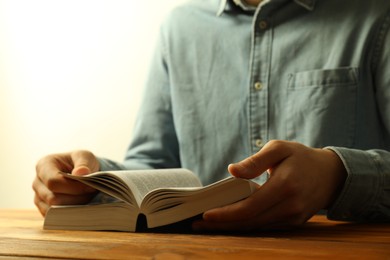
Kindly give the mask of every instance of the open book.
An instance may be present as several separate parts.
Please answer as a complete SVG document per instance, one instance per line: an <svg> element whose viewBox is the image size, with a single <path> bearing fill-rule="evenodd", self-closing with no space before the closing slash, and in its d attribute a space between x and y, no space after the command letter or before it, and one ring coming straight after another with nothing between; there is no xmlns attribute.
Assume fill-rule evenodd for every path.
<svg viewBox="0 0 390 260"><path fill-rule="evenodd" d="M233 203L245 198L254 192L258 184L248 180L232 177L227 178L207 186L202 187L201 183L197 176L187 169L162 169L160 170L142 170L98 172L83 176L76 176L63 173L65 177L81 182L94 188L101 192L94 201L86 205L53 206L48 210L44 222L44 229L89 230L101 230L136 231L138 216L146 216L147 228L153 228L178 222L198 215L210 209Z"/></svg>

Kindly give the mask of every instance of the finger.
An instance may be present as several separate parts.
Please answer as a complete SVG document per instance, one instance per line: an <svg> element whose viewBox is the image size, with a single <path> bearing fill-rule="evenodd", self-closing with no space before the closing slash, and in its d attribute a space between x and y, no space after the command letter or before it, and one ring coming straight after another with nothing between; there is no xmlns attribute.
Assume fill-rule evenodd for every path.
<svg viewBox="0 0 390 260"><path fill-rule="evenodd" d="M34 198L34 203L40 212L42 216L45 216L49 208L49 205L48 205L41 200L37 194L36 194Z"/></svg>
<svg viewBox="0 0 390 260"><path fill-rule="evenodd" d="M263 213L248 217L248 218L239 220L227 221L213 222L205 220L197 221L193 223L193 229L197 231L235 231L256 230L285 229L299 226L306 222L316 212L311 212L311 214L304 213L303 209L298 207L291 207L291 202L287 200L279 203L273 207Z"/></svg>
<svg viewBox="0 0 390 260"><path fill-rule="evenodd" d="M200 232L206 232L237 231L258 231L277 230L281 230L290 229L296 227L295 225L291 225L283 221L279 221L272 219L268 221L262 221L258 219L251 219L244 221L220 222L209 222L202 220L197 220L192 223L192 230Z"/></svg>
<svg viewBox="0 0 390 260"><path fill-rule="evenodd" d="M37 190L36 193L40 198L44 202L49 205L56 205L77 204L84 204L84 203L89 201L91 197L92 196L96 193L96 189L91 192L85 192L63 193L57 193L52 191L45 186L44 185L40 185Z"/></svg>
<svg viewBox="0 0 390 260"><path fill-rule="evenodd" d="M192 229L199 232L203 231L204 232L209 231L207 232L214 231L214 232L221 231L250 231L271 230L283 228L288 228L289 226L284 223L275 221L270 222L262 224L257 220L251 219L252 220L243 221L221 222L209 222L202 220L197 220L192 223Z"/></svg>
<svg viewBox="0 0 390 260"><path fill-rule="evenodd" d="M35 179L34 182L33 188L35 192L35 196L34 201L36 205L40 211L43 216L51 205L79 205L88 203L97 193L97 192L77 194L76 195L59 193L54 193L41 183L39 179Z"/></svg>
<svg viewBox="0 0 390 260"><path fill-rule="evenodd" d="M219 208L212 209L207 211L203 214L203 218L207 221L214 222L242 221L253 217L259 215L273 207L285 199L286 195L283 191L283 183L275 179L271 179L264 184L255 192L250 196L245 199L235 203Z"/></svg>
<svg viewBox="0 0 390 260"><path fill-rule="evenodd" d="M46 168L37 174L37 178L34 181L34 185L37 193L41 193L46 194L49 192L56 193L61 193L65 194L78 195L95 192L95 189L77 181L72 180L66 178L60 174L57 168L49 165Z"/></svg>
<svg viewBox="0 0 390 260"><path fill-rule="evenodd" d="M250 179L258 176L267 170L273 167L278 164L290 155L291 155L291 151L289 143L284 141L270 141L257 153L239 162L234 164L230 164L228 167L229 172L235 177L246 178Z"/></svg>
<svg viewBox="0 0 390 260"><path fill-rule="evenodd" d="M286 227L290 226L281 220L286 218L270 218L267 213L263 215L255 216L251 218L243 220L239 220L223 222L212 222L204 220L197 220L192 224L192 228L196 231L244 231L265 230L280 228L281 226Z"/></svg>
<svg viewBox="0 0 390 260"><path fill-rule="evenodd" d="M47 194L36 194L34 198L34 202L37 207L42 215L45 216L49 208L54 205L81 205L86 204L91 201L91 199L96 195L94 194L73 195L61 194L55 194L53 193L49 195L49 193Z"/></svg>
<svg viewBox="0 0 390 260"><path fill-rule="evenodd" d="M87 151L77 151L70 154L73 162L74 168L73 166L72 174L77 175L85 175L99 170L99 166L98 162L96 158L91 152Z"/></svg>
<svg viewBox="0 0 390 260"><path fill-rule="evenodd" d="M82 183L72 180L63 177L59 172L71 172L76 175L84 175L99 170L99 164L95 156L91 152L80 150L65 154L58 154L46 157L38 163L37 168L38 176L42 181L52 192L57 193L72 194L74 195L94 192L94 189Z"/></svg>

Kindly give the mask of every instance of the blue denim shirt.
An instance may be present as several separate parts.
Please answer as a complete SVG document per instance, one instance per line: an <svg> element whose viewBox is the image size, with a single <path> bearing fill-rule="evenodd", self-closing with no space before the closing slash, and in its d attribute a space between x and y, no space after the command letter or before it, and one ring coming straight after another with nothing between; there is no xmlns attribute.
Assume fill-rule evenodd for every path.
<svg viewBox="0 0 390 260"><path fill-rule="evenodd" d="M332 219L357 220L390 220L390 117L390 2L386 0L273 0L259 7L254 11L246 11L226 0L194 0L174 9L163 25L151 67L143 101L134 130L134 136L122 165L105 159L100 160L102 170L119 169L184 167L196 172L205 184L218 180L228 175L227 164L241 160L255 153L270 139L293 140L312 147L327 147L335 151L341 158L348 172L346 183L339 197L329 210L328 217Z"/></svg>

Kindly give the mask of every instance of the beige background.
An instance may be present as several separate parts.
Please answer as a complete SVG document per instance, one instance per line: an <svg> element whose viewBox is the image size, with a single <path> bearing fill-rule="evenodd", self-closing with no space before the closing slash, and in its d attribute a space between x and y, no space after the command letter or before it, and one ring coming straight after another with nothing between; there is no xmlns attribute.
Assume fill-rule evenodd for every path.
<svg viewBox="0 0 390 260"><path fill-rule="evenodd" d="M150 58L161 21L170 9L185 0L143 1L123 0L0 0L0 208L34 208L31 184L35 174L35 164L38 159L49 153L69 151L75 149L89 149L98 155L121 161L129 141Z"/></svg>

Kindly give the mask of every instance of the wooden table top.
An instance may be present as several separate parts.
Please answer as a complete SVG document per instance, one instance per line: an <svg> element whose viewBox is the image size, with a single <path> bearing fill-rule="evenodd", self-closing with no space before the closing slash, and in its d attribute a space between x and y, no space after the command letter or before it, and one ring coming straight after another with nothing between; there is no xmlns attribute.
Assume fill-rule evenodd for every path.
<svg viewBox="0 0 390 260"><path fill-rule="evenodd" d="M200 259L208 258L217 259L300 259L304 258L317 259L390 259L390 224L361 224L329 221L323 216L315 216L307 224L300 228L287 231L264 232L253 234L181 234L153 233L136 233L97 231L56 231L42 229L43 219L36 210L12 210L0 209L0 259L24 259L30 257L64 259Z"/></svg>

